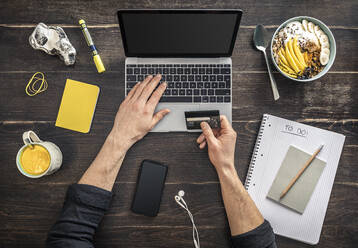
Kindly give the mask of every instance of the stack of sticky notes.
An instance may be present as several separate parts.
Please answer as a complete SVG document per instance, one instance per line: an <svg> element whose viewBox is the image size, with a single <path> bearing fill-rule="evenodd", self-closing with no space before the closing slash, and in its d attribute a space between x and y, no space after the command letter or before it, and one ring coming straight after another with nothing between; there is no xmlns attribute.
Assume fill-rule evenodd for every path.
<svg viewBox="0 0 358 248"><path fill-rule="evenodd" d="M56 126L80 132L85 133L89 133L96 106L100 90L98 86L68 79L67 79L59 110L56 122Z"/></svg>

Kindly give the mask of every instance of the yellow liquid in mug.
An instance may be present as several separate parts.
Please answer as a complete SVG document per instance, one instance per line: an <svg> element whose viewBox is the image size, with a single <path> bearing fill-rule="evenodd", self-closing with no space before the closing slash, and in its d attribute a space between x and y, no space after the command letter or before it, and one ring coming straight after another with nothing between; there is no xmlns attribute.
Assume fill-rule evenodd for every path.
<svg viewBox="0 0 358 248"><path fill-rule="evenodd" d="M32 148L28 146L24 149L21 155L20 160L21 166L26 173L33 175L38 175L43 173L47 170L49 166L51 161L49 152L43 146L37 145L33 145Z"/></svg>

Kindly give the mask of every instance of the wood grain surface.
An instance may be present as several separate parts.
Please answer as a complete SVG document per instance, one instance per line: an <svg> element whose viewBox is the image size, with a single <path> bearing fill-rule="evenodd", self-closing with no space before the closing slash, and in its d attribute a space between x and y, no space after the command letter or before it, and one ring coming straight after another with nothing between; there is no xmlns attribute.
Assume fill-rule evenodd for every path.
<svg viewBox="0 0 358 248"><path fill-rule="evenodd" d="M118 24L115 13L117 9L136 8L208 8L212 9L241 8L244 12L233 55L233 127L238 133L235 161L240 178L245 179L262 114L267 113L344 134L346 139L331 196L318 247L356 247L358 224L358 168L357 164L358 144L358 25L358 4L357 0L335 1L305 1L199 0L133 0L53 1L1 0L0 5L0 193L0 247L44 247L47 233L60 212L67 187L78 180L94 158L111 128L116 111L124 96L124 56ZM197 134L175 133L150 133L128 152L114 188L112 207L104 219L96 235L96 247L192 247L191 224L186 214L174 203L173 196L182 188L186 193L185 197L192 211L199 230L202 247L231 247L229 229L220 193L220 186L214 169L210 164L206 151L200 151L195 144ZM337 57L331 70L322 78L311 83L297 83L284 78L278 72L274 73L281 96L278 102L273 102L265 63L261 53L255 50L252 43L253 30L258 23L264 24L272 34L279 25L287 19L299 15L305 15L318 18L331 28L337 43ZM66 78L100 85L101 91L90 134L82 134L59 128L54 126ZM34 180L24 177L17 171L15 157L22 144L22 132L33 129L42 139L52 141L58 145L64 154L63 167L53 175ZM139 166L142 159L153 159L168 165L169 170L159 215L155 219L133 214L130 209ZM32 49L27 40L38 22L62 26L78 53L75 66L67 67L56 57ZM77 23L80 18L85 19L107 70L103 75L98 74ZM36 70L44 72L49 83L48 91L32 98L25 94L24 89L28 80ZM298 248L311 246L296 241L276 236L278 247Z"/></svg>

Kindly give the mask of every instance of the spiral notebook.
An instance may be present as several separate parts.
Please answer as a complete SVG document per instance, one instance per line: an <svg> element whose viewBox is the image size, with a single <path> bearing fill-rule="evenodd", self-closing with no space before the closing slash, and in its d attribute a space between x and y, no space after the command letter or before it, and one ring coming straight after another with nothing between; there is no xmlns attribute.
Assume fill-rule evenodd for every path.
<svg viewBox="0 0 358 248"><path fill-rule="evenodd" d="M270 222L275 234L301 241L310 244L317 244L319 240L334 180L342 150L344 144L345 136L340 134L292 121L277 117L264 113L245 182L245 187L264 217ZM290 146L295 146L308 153L312 153L320 144L324 144L324 148L317 157L326 162L325 167L305 208L303 213L299 213L268 198L267 196L271 186Z"/></svg>

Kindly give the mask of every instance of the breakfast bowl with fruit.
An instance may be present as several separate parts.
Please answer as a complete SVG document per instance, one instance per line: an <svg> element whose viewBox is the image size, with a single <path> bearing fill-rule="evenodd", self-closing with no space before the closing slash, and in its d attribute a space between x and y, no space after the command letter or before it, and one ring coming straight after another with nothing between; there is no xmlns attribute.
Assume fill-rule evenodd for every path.
<svg viewBox="0 0 358 248"><path fill-rule="evenodd" d="M273 62L278 71L286 77L295 81L306 82L315 80L327 73L333 64L336 54L336 45L334 37L332 33L324 23L314 18L305 16L298 16L290 19L281 24L275 32L271 42L271 53Z"/></svg>

